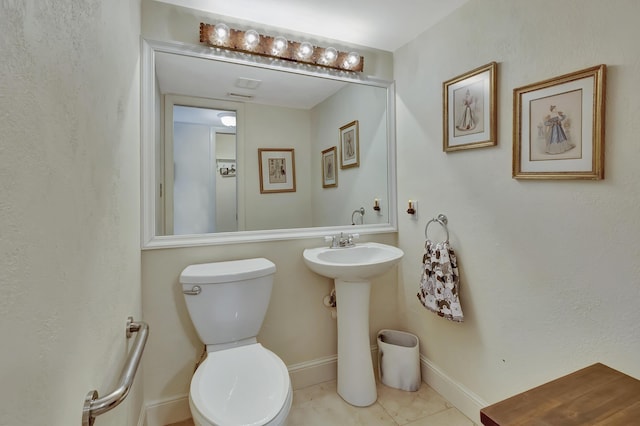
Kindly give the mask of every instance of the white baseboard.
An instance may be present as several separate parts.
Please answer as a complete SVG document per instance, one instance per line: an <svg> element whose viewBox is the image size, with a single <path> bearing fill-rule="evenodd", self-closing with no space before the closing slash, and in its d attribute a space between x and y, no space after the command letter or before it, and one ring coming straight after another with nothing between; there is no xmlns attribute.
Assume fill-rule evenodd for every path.
<svg viewBox="0 0 640 426"><path fill-rule="evenodd" d="M146 411L147 413L146 407L143 406L141 409L139 416L138 423L137 421L137 426L146 426Z"/></svg>
<svg viewBox="0 0 640 426"><path fill-rule="evenodd" d="M423 355L420 355L422 380L452 404L453 406L478 425L480 425L480 409L488 405L488 403L461 384L449 377L441 370Z"/></svg>
<svg viewBox="0 0 640 426"><path fill-rule="evenodd" d="M299 389L320 383L336 379L337 375L337 355L332 355L288 366L289 373L291 380L293 390Z"/></svg>
<svg viewBox="0 0 640 426"><path fill-rule="evenodd" d="M189 406L189 400L188 395L183 395L177 397L152 403L147 405L145 411L145 418L143 426L162 426L183 421L192 418Z"/></svg>
<svg viewBox="0 0 640 426"><path fill-rule="evenodd" d="M466 416L479 425L480 421L480 409L488 405L487 403L468 389L448 376L422 354L420 356L422 380L441 395ZM137 426L161 426L186 420L191 418L188 395L182 395L176 397L151 403L144 408ZM337 355L332 355L288 366L293 388L295 390L336 379L337 373ZM377 375L377 346L372 346L371 348L374 367Z"/></svg>
<svg viewBox="0 0 640 426"><path fill-rule="evenodd" d="M306 387L332 380L337 379L337 355L333 355L295 364L289 365L288 368L291 379L293 391ZM370 349L373 363L374 371L377 371L377 345L372 345Z"/></svg>
<svg viewBox="0 0 640 426"><path fill-rule="evenodd" d="M337 355L332 355L300 363L289 365L288 369L292 384L293 391L294 390L337 379ZM141 414L138 426L161 426L186 420L191 418L188 395L183 395L177 397L148 404L143 410ZM372 357L375 371L377 371L377 346L371 346Z"/></svg>

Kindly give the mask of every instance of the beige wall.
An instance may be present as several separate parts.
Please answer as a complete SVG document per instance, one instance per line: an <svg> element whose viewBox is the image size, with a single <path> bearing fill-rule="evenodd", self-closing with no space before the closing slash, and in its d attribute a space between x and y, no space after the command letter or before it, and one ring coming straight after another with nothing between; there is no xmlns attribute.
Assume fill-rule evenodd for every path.
<svg viewBox="0 0 640 426"><path fill-rule="evenodd" d="M363 206L366 211L364 218L365 224L389 223L389 204L386 196L387 180L386 165L387 151L387 88L350 84L339 91L312 109L311 114L312 153L311 174L313 183L311 196L313 221L314 226L350 225L352 212ZM341 148L339 129L355 120L358 120L359 142L359 167L340 169ZM321 151L336 145L336 159L337 187L323 189ZM382 209L379 215L372 209L375 198L380 198Z"/></svg>
<svg viewBox="0 0 640 426"><path fill-rule="evenodd" d="M323 305L323 298L331 292L333 281L310 272L302 261L302 252L305 248L319 246L325 243L319 239L298 239L289 241L143 251L142 255L143 299L144 318L155 332L150 337L144 360L144 372L145 400L148 404L186 395L196 361L202 350L202 345L191 322L178 281L181 271L190 264L265 256L276 264L277 270L269 308L257 340L276 353L289 366L335 355L337 347L336 321L332 319L329 311ZM396 294L396 269L373 281L372 286L370 340L375 343L375 333L382 328L399 327ZM396 245L395 236L377 235L375 240Z"/></svg>
<svg viewBox="0 0 640 426"><path fill-rule="evenodd" d="M0 285L0 425L80 425L84 398L90 390L97 389L102 396L114 389L129 346L124 331L127 316L141 319L139 233L139 110L140 2L123 0L41 2L32 0L0 3L0 53ZM142 402L140 376L126 402L97 421L102 426L136 425Z"/></svg>
<svg viewBox="0 0 640 426"><path fill-rule="evenodd" d="M639 108L631 95L640 91L636 17L640 11L637 1L472 0L447 19L396 52L399 185L399 200L418 199L420 210L418 222L406 217L401 201L399 241L389 234L374 239L399 246L407 253L399 270L400 301L396 300L396 277L393 271L373 282L371 338L379 328L406 328L420 336L422 353L451 379L490 403L598 360L640 378L639 281L640 146L637 142ZM7 29L0 41L0 111L2 131L0 277L3 295L0 301L1 371L0 424L79 424L83 396L94 387L102 394L112 389L128 348L122 332L126 316L143 317L152 327L144 359L144 398L147 402L184 396L201 346L193 328L177 284L180 270L192 263L260 256L272 259L278 268L271 304L259 340L291 365L336 354L336 325L321 302L333 283L308 271L301 260L302 249L323 243L311 240L146 251L142 253L142 303L140 295L139 214L139 52L140 14L138 2L57 2L55 8L33 1L0 5L0 27ZM512 88L601 63L608 64L606 180L598 182L519 181L511 179ZM441 152L442 81L494 60L499 63L499 146L449 154ZM426 220L442 211L449 217L452 242L460 257L464 324L448 323L423 309L415 296ZM171 8L151 11L145 25L151 38L195 42L191 25L198 15ZM99 420L101 425L134 425L140 409L142 395L140 378L125 404ZM389 78L388 60L373 60L367 72ZM169 19L187 26L165 25Z"/></svg>
<svg viewBox="0 0 640 426"><path fill-rule="evenodd" d="M595 0L472 0L449 17L394 53L397 89L399 200L418 199L421 219L415 223L401 213L399 243L406 254L401 269L404 323L421 338L421 352L449 377L490 403L558 376L598 361L640 378L640 242L640 181L639 106L634 97L640 91L637 19L640 3L632 0L599 1ZM606 179L602 181L519 181L511 178L513 88L599 64L608 64L606 127ZM499 62L498 89L498 147L443 154L442 150L442 82L491 61ZM415 296L426 221L440 212L448 216L452 243L458 255L462 278L462 304L466 319L462 325L448 322L423 309Z"/></svg>
<svg viewBox="0 0 640 426"><path fill-rule="evenodd" d="M244 155L240 165L242 167L241 178L244 183L244 206L245 230L279 229L311 226L311 195L309 190L311 185L310 168L310 118L307 110L252 104L245 104L245 132L243 149ZM294 148L296 192L260 194L258 148ZM264 213L278 211L277 215Z"/></svg>

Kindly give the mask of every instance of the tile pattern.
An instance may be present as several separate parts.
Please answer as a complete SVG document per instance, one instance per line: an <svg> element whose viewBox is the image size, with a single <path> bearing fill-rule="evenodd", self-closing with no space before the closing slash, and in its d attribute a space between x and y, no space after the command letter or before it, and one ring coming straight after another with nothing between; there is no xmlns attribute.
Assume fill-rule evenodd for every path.
<svg viewBox="0 0 640 426"><path fill-rule="evenodd" d="M354 426L474 426L473 422L456 409L425 383L415 392L408 392L388 387L379 383L377 386L378 396L377 402L368 407L354 407L344 401L337 393L336 381L334 380L294 391L293 403L287 421L287 426L325 426L329 425ZM193 426L192 419L166 426Z"/></svg>

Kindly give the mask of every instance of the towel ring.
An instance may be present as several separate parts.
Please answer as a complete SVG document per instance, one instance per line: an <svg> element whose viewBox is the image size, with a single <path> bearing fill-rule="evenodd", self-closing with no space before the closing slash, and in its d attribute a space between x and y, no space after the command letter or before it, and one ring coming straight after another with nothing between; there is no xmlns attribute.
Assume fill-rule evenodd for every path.
<svg viewBox="0 0 640 426"><path fill-rule="evenodd" d="M446 241L444 242L449 242L449 235L448 226L447 228L448 221L447 217L443 214L439 214L437 218L433 218L427 222L426 226L425 227L425 239L429 240L428 235L428 228L430 224L435 222L440 224L444 229L446 233Z"/></svg>

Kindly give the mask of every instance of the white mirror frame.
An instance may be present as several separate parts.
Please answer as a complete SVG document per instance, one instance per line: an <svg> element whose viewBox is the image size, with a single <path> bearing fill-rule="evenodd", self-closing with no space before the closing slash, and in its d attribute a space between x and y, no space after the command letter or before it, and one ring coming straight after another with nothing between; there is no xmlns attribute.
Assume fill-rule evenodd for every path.
<svg viewBox="0 0 640 426"><path fill-rule="evenodd" d="M321 237L341 232L358 233L362 235L382 233L397 232L396 152L395 129L395 83L370 77L315 67L302 67L294 63L272 63L269 58L255 57L248 60L233 52L217 51L205 46L198 46L180 43L154 41L142 39L141 54L141 243L142 249L166 248L282 240ZM161 52L186 55L295 73L387 88L387 188L389 207L389 222L384 224L356 225L247 231L230 232L195 235L173 235L161 236L155 235L156 223L155 177L157 166L155 160L156 154L155 139L156 135L155 116L156 95L155 88L155 52Z"/></svg>

